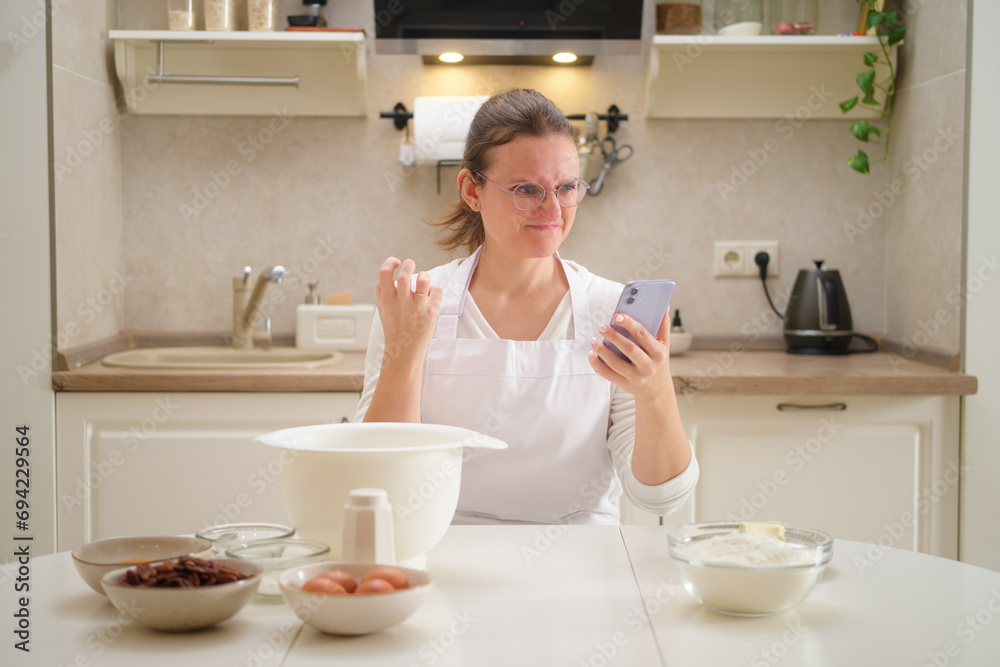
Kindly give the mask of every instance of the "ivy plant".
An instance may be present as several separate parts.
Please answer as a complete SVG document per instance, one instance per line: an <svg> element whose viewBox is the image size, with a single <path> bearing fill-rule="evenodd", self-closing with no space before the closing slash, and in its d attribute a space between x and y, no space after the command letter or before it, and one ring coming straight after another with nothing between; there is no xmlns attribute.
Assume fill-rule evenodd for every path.
<svg viewBox="0 0 1000 667"><path fill-rule="evenodd" d="M895 68L890 56L890 48L904 39L905 29L901 24L897 11L880 12L875 8L879 0L859 0L862 10L868 9L866 24L869 29L874 28L881 48L881 55L869 51L864 54L863 59L866 69L856 75L856 83L862 94L839 103L841 111L845 113L858 106L874 111L885 117L886 123L884 130L871 125L865 120L858 120L851 125L850 133L863 143L881 146L882 153L871 157L862 149L848 159L849 166L859 173L868 174L872 164L886 161L889 154L891 131L891 116L893 97L895 93ZM889 77L882 81L876 81L876 65L887 65ZM885 104L879 104L875 97L876 88L885 94Z"/></svg>

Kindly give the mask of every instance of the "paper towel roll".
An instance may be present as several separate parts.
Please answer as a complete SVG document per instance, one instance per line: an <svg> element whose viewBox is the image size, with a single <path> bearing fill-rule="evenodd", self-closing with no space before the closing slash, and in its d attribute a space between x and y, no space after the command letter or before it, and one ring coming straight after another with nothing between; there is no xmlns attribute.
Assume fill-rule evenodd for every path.
<svg viewBox="0 0 1000 667"><path fill-rule="evenodd" d="M461 160L463 153L466 136L473 117L483 102L488 98L484 96L442 96L438 97L416 97L414 101L414 143L418 163L435 163L439 160Z"/></svg>

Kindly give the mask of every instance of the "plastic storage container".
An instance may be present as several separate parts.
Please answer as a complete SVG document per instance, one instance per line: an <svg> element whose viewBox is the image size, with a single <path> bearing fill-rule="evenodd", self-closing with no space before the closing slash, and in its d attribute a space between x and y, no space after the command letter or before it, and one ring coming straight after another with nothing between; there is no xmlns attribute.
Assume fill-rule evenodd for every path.
<svg viewBox="0 0 1000 667"><path fill-rule="evenodd" d="M755 36L761 34L763 23L763 9L762 0L716 0L714 24L718 36Z"/></svg>
<svg viewBox="0 0 1000 667"><path fill-rule="evenodd" d="M237 8L236 0L204 0L204 10L205 30L210 31L233 31L237 29L236 12Z"/></svg>
<svg viewBox="0 0 1000 667"><path fill-rule="evenodd" d="M815 35L818 16L818 0L770 0L769 10L772 35Z"/></svg>
<svg viewBox="0 0 1000 667"><path fill-rule="evenodd" d="M676 2L662 2L656 4L656 30L657 34L680 35L696 35L701 33L702 25L702 0L685 0Z"/></svg>
<svg viewBox="0 0 1000 667"><path fill-rule="evenodd" d="M247 7L248 29L251 31L275 31L277 9L276 4L276 0L246 0Z"/></svg>
<svg viewBox="0 0 1000 667"><path fill-rule="evenodd" d="M195 5L195 0L167 0L168 20L168 26L170 30L195 30L197 27L197 13Z"/></svg>

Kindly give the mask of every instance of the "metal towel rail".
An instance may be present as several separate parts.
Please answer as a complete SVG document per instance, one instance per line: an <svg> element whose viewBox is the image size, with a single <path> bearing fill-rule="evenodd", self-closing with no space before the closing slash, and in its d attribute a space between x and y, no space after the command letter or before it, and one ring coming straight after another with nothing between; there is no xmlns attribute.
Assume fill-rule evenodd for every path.
<svg viewBox="0 0 1000 667"><path fill-rule="evenodd" d="M220 84L241 85L274 85L299 87L299 76L289 77L252 77L230 76L179 75L164 74L164 41L159 40L157 51L157 73L148 75L147 80L152 83Z"/></svg>

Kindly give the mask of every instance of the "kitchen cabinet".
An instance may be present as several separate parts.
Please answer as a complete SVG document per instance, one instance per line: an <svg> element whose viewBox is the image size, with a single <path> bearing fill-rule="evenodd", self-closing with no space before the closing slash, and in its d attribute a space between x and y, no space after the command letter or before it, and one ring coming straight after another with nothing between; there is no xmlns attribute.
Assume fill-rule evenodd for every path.
<svg viewBox="0 0 1000 667"><path fill-rule="evenodd" d="M701 476L692 498L674 514L663 518L663 526L714 520L774 520L821 529L838 538L957 558L959 482L963 473L959 458L959 398L955 396L823 396L791 397L767 396L717 396L696 394L679 397L682 418L699 460ZM656 524L660 519L622 501L623 523Z"/></svg>
<svg viewBox="0 0 1000 667"><path fill-rule="evenodd" d="M256 436L278 429L309 424L348 421L353 418L360 394L355 392L276 393L180 392L62 392L56 393L57 549L69 550L89 541L120 535L164 535L193 533L213 523L236 521L261 521L288 522L280 483L281 463L276 449L252 441Z"/></svg>
<svg viewBox="0 0 1000 667"><path fill-rule="evenodd" d="M647 118L783 118L783 125L775 129L782 135L797 128L797 124L810 119L878 118L881 114L859 106L844 115L839 108L839 102L859 94L854 76L864 69L863 53L871 52L883 57L877 37L787 36L724 37L707 35L689 36L655 35L651 44L647 86ZM876 68L880 80L888 75L888 67ZM889 51L895 59L897 44Z"/></svg>
<svg viewBox="0 0 1000 667"><path fill-rule="evenodd" d="M126 31L112 30L108 35L115 45L115 67L129 112L137 114L216 115L246 115L275 116L281 119L297 116L361 116L365 115L366 77L366 40L363 32L280 32Z"/></svg>

